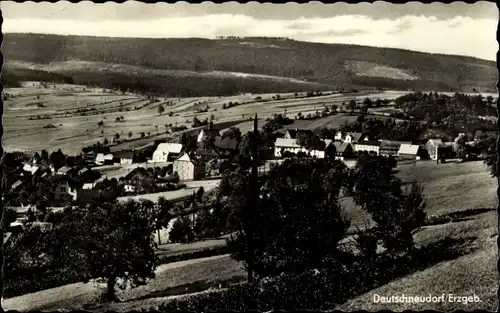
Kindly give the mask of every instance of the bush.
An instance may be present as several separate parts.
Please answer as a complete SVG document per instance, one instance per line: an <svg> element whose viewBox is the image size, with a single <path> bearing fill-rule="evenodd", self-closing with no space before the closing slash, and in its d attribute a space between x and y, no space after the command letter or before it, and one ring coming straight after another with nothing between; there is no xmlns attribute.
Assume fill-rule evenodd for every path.
<svg viewBox="0 0 500 313"><path fill-rule="evenodd" d="M192 222L190 218L185 216L181 216L175 221L169 234L169 238L170 242L175 243L188 243L194 241L194 233L192 227Z"/></svg>

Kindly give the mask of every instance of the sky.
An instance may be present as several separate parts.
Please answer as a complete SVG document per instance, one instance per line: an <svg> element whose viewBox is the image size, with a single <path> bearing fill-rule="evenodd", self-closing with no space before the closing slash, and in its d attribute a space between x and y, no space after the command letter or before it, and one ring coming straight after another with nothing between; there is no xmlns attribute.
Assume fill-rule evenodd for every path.
<svg viewBox="0 0 500 313"><path fill-rule="evenodd" d="M404 4L394 4L378 1L374 3L348 4L344 3L326 4L315 2L304 4L289 3L285 4L261 4L254 2L243 4L232 2L221 4L206 2L199 4L190 4L186 2L149 4L133 1L120 4L113 2L98 4L86 1L73 4L69 2L44 3L1 1L0 6L4 20L2 27L3 33L34 33L126 37L175 38L189 37L212 38L219 36L271 36L286 37L298 40L328 43L340 43L399 48L434 53L466 55L494 61L499 47L496 37L499 15L496 3L481 1L469 5L463 2L422 4L417 1Z"/></svg>

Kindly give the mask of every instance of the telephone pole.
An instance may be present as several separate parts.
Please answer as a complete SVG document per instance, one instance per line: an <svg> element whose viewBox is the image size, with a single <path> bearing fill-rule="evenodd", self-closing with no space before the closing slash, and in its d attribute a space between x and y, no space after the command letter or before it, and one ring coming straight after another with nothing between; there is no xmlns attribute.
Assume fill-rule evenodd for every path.
<svg viewBox="0 0 500 313"><path fill-rule="evenodd" d="M254 121L253 131L251 139L251 165L250 186L251 190L250 197L250 201L248 209L252 211L246 213L245 218L248 218L247 223L249 224L250 232L247 232L247 244L250 250L248 264L248 282L253 282L254 277L253 274L254 261L253 260L255 248L255 244L254 233L256 229L255 220L255 214L254 214L257 209L259 193L258 180L258 143L259 139L257 114L255 114Z"/></svg>

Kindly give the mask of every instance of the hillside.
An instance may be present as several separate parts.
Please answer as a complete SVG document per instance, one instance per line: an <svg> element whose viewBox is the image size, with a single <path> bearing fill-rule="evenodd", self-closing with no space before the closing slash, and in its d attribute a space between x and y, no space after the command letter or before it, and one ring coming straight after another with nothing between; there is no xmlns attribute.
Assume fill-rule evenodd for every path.
<svg viewBox="0 0 500 313"><path fill-rule="evenodd" d="M231 39L154 39L64 36L29 34L4 34L3 53L7 61L4 70L4 79L23 79L27 76L33 80L33 72L38 78L44 73L52 79L59 74L63 80L81 84L90 84L102 87L154 92L175 96L228 95L243 92L284 92L339 88L384 88L404 90L415 89L470 92L474 89L480 92L491 92L495 90L498 74L495 62L468 57L432 54L396 49L350 45L301 42L292 40L257 38Z"/></svg>

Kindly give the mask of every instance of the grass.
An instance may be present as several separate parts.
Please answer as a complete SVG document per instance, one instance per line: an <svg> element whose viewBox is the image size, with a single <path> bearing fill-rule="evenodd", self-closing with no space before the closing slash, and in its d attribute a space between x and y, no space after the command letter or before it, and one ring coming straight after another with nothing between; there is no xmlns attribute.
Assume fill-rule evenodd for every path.
<svg viewBox="0 0 500 313"><path fill-rule="evenodd" d="M483 310L492 311L497 309L498 302L496 291L498 284L498 273L496 268L497 250L495 238L498 234L496 223L497 217L495 212L489 212L478 216L471 220L458 223L427 227L417 234L415 239L419 245L426 245L447 238L473 239L469 247L473 252L452 260L446 261L404 277L395 280L348 301L337 308L343 311L365 310L372 311L387 309L392 311L415 310L419 311L428 309L442 311L466 310L464 311ZM477 295L482 302L465 305L461 303L394 303L390 304L374 303L373 294L392 296L390 295L416 295L420 296L450 294L465 296Z"/></svg>
<svg viewBox="0 0 500 313"><path fill-rule="evenodd" d="M156 273L156 277L146 285L134 289L130 289L117 293L118 297L123 300L128 302L132 302L148 295L153 292L157 292L171 288L181 286L198 281L203 281L207 282L224 280L244 275L244 271L237 262L233 260L227 255L184 261L162 265L157 268ZM91 282L85 284L81 283L73 284L42 291L35 293L9 299L4 299L3 306L6 310L54 310L59 308L70 309L77 309L88 308L89 306L98 304L97 297L104 285Z"/></svg>

